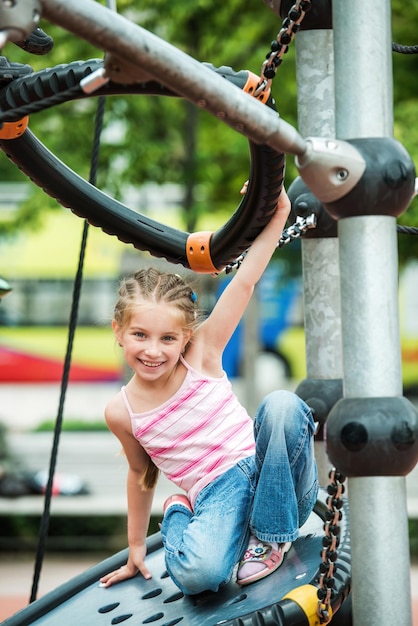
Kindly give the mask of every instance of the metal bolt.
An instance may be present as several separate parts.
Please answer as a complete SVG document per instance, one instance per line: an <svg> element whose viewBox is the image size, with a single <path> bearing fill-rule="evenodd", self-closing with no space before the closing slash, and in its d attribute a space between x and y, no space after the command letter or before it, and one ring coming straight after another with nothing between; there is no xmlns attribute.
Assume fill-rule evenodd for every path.
<svg viewBox="0 0 418 626"><path fill-rule="evenodd" d="M345 181L348 177L349 174L347 170L346 169L342 169L338 171L337 170L336 176L337 180L341 182Z"/></svg>

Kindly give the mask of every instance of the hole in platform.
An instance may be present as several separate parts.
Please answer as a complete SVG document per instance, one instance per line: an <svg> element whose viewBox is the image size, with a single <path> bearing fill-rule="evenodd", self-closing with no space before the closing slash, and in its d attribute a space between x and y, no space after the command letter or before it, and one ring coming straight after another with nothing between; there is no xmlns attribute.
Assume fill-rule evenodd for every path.
<svg viewBox="0 0 418 626"><path fill-rule="evenodd" d="M193 606L199 606L204 604L210 601L214 598L216 594L213 592L209 590L202 592L193 596L189 596L189 600L192 602Z"/></svg>
<svg viewBox="0 0 418 626"><path fill-rule="evenodd" d="M142 599L148 599L153 598L160 595L162 593L162 589L160 588L156 588L148 592L142 596Z"/></svg>
<svg viewBox="0 0 418 626"><path fill-rule="evenodd" d="M183 620L183 617L179 617L172 620L161 625L162 626L174 626Z"/></svg>
<svg viewBox="0 0 418 626"><path fill-rule="evenodd" d="M247 599L247 594L243 593L244 594L241 594L235 598L226 603L226 606L232 605L243 601Z"/></svg>
<svg viewBox="0 0 418 626"><path fill-rule="evenodd" d="M169 576L168 572L166 571L164 571L161 576L161 579L168 578Z"/></svg>
<svg viewBox="0 0 418 626"><path fill-rule="evenodd" d="M179 592L173 594L164 600L164 603L170 603L181 599L185 596L184 595L181 591L177 591Z"/></svg>
<svg viewBox="0 0 418 626"><path fill-rule="evenodd" d="M98 609L98 612L101 613L106 613L110 612L119 606L120 603L118 602L110 604L109 604L102 607Z"/></svg>
<svg viewBox="0 0 418 626"><path fill-rule="evenodd" d="M123 622L132 617L132 614L125 614L116 617L112 619L111 624L114 625L119 624Z"/></svg>
<svg viewBox="0 0 418 626"><path fill-rule="evenodd" d="M157 613L145 619L142 623L145 624L151 623L156 621L164 617L164 613L160 613Z"/></svg>

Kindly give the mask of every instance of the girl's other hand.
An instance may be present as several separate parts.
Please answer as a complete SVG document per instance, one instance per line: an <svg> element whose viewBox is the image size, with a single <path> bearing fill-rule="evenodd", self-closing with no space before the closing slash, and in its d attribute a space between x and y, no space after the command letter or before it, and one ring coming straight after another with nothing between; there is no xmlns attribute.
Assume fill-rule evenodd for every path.
<svg viewBox="0 0 418 626"><path fill-rule="evenodd" d="M149 571L144 562L146 547L137 550L137 554L134 556L131 549L129 558L127 563L116 570L113 571L100 578L100 586L105 588L133 577L140 573L146 580L152 578L151 572Z"/></svg>

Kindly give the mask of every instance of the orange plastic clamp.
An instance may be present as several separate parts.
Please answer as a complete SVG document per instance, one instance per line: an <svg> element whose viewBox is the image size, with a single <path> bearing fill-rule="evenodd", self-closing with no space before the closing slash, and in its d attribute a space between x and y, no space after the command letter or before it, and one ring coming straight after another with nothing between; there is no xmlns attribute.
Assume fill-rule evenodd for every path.
<svg viewBox="0 0 418 626"><path fill-rule="evenodd" d="M189 234L186 244L186 252L189 265L192 270L199 273L215 273L219 271L213 264L210 254L210 240L213 233L212 231L200 231Z"/></svg>
<svg viewBox="0 0 418 626"><path fill-rule="evenodd" d="M248 78L246 83L243 88L243 91L247 92L248 94L253 96L264 104L268 100L271 91L270 88L266 90L261 91L258 95L254 95L256 89L260 83L260 77L250 71L248 73Z"/></svg>
<svg viewBox="0 0 418 626"><path fill-rule="evenodd" d="M0 139L4 139L8 140L17 138L23 134L28 126L29 116L26 116L21 119L17 121L13 122L4 122L0 130Z"/></svg>

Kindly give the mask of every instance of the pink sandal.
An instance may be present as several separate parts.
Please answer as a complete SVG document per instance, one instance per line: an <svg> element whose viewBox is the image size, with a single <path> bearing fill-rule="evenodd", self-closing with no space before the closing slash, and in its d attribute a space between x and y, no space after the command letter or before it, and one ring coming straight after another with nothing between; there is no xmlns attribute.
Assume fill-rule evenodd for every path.
<svg viewBox="0 0 418 626"><path fill-rule="evenodd" d="M291 548L291 542L278 544L274 542L264 542L251 535L249 544L243 558L240 563L237 574L237 583L242 586L252 583L269 575L280 567L284 559L285 555Z"/></svg>
<svg viewBox="0 0 418 626"><path fill-rule="evenodd" d="M193 510L189 500L186 495L182 494L174 494L166 499L163 506L163 513L165 514L168 509L175 504L180 505L186 508L193 513Z"/></svg>

